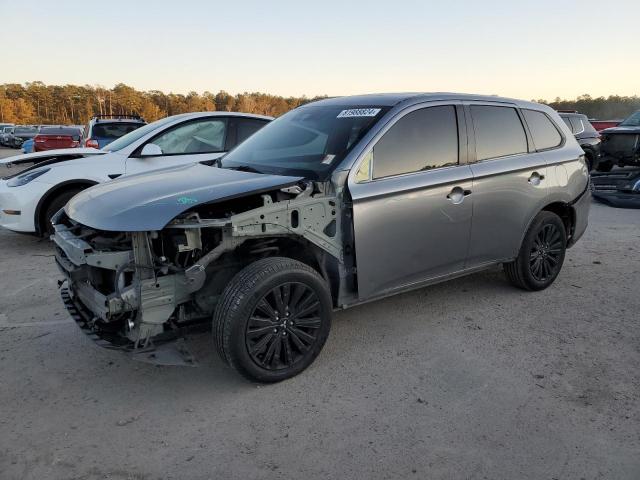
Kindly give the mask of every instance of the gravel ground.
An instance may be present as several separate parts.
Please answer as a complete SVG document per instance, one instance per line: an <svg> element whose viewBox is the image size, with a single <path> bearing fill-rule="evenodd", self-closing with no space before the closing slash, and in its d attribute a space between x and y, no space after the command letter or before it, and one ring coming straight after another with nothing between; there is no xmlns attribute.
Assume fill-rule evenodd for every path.
<svg viewBox="0 0 640 480"><path fill-rule="evenodd" d="M188 340L201 365L195 368L150 366L94 346L67 317L57 293L57 273L47 241L0 230L0 479L241 479L264 478L640 479L640 210L618 210L594 203L586 236L568 253L564 269L555 284L544 292L528 293L509 287L499 268L338 313L328 342L314 365L300 376L280 384L261 386L246 382L215 357L208 335L195 335Z"/></svg>

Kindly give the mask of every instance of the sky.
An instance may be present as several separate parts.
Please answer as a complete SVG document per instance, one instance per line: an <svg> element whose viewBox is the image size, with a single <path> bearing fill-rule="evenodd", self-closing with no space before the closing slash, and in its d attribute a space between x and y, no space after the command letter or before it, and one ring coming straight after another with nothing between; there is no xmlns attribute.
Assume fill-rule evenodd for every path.
<svg viewBox="0 0 640 480"><path fill-rule="evenodd" d="M460 1L350 0L289 1L119 0L98 1L0 0L0 84L41 80L47 84L85 84L111 87L120 82L138 89L180 93L225 90L233 94L256 91L286 96L342 95L400 91L447 91L498 95L528 99L574 98L585 93L595 96L640 95L640 63L638 35L640 0L613 1L599 0Z"/></svg>

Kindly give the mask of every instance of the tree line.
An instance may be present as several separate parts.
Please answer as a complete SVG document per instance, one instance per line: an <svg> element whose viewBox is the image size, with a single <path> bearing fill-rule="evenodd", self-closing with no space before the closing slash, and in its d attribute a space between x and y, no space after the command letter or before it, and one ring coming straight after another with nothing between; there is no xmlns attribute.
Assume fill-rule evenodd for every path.
<svg viewBox="0 0 640 480"><path fill-rule="evenodd" d="M23 84L0 84L0 122L20 124L85 124L94 114L137 114L150 122L169 115L198 111L237 111L274 116L278 116L302 104L322 97L284 97L255 92L232 95L222 90L217 93L206 91L201 94L193 91L186 94L164 93L158 90L140 91L121 83L109 89L100 86L56 85L46 85L42 82L36 81ZM613 96L593 98L585 93L574 100L556 99L550 102L540 99L535 101L547 104L556 109L575 110L585 114L590 118L605 119L624 118L634 111L640 109L640 96Z"/></svg>
<svg viewBox="0 0 640 480"><path fill-rule="evenodd" d="M0 123L31 124L85 124L95 114L136 114L141 116L148 122L171 115L199 111L237 111L274 116L278 116L302 104L317 99L304 97L284 97L255 92L232 95L222 90L217 93L205 92L201 94L194 92L183 94L165 93L156 90L140 91L121 83L110 89L98 86L56 85L46 85L41 82L28 82L23 85L19 84L0 84Z"/></svg>
<svg viewBox="0 0 640 480"><path fill-rule="evenodd" d="M610 119L624 119L632 113L640 109L640 97L636 95L632 96L623 96L613 95L606 97L600 97L594 98L587 94L579 96L574 100L563 100L557 97L553 102L548 102L544 100L534 100L540 103L545 103L557 110L574 110L584 114L590 118L603 120Z"/></svg>

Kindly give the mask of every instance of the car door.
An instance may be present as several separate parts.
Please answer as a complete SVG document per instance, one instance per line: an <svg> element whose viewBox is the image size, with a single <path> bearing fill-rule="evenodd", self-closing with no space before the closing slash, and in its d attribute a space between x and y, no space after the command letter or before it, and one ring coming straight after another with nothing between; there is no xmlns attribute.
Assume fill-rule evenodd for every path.
<svg viewBox="0 0 640 480"><path fill-rule="evenodd" d="M473 196L471 195L472 177L470 168L466 163L466 136L464 119L460 107L450 103L435 103L430 106L420 106L404 112L395 122L381 131L350 175L349 188L353 203L353 218L359 299L364 299L385 294L464 269L471 225Z"/></svg>
<svg viewBox="0 0 640 480"><path fill-rule="evenodd" d="M212 160L226 153L226 145L229 117L211 116L183 122L159 133L138 147L129 157L126 164L126 175L136 173L206 160ZM155 146L153 154L145 154L145 146Z"/></svg>
<svg viewBox="0 0 640 480"><path fill-rule="evenodd" d="M494 104L485 102L465 103L465 110L474 142L471 151L470 165L473 175L474 208L467 267L471 268L513 258L517 255L526 228L533 215L544 207L547 196L547 168L544 156L535 151L521 114L516 105Z"/></svg>

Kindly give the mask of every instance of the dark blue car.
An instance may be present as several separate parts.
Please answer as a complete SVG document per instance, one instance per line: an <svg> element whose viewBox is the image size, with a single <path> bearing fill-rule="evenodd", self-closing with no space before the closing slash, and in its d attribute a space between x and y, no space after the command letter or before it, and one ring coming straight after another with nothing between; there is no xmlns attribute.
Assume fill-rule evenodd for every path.
<svg viewBox="0 0 640 480"><path fill-rule="evenodd" d="M92 117L85 129L82 146L87 147L91 147L100 149L117 139L147 124L142 118L136 115L97 115Z"/></svg>

